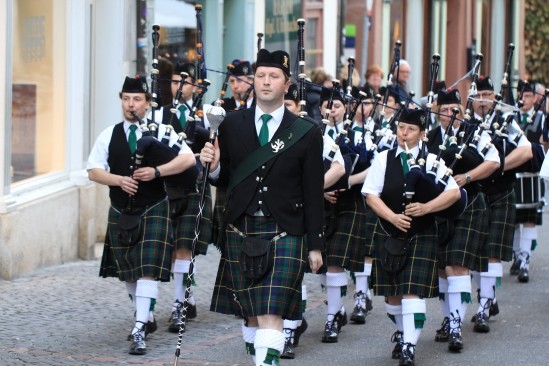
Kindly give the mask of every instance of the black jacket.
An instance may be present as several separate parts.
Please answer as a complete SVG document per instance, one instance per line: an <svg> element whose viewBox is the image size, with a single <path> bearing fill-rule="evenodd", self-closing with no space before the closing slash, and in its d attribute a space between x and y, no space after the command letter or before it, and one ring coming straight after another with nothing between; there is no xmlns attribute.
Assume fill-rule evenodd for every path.
<svg viewBox="0 0 549 366"><path fill-rule="evenodd" d="M280 227L291 235L306 235L308 250L324 249L324 241L323 226L324 222L323 209L324 202L323 197L324 172L322 155L323 141L320 128L312 121L308 122L315 124L292 148L282 152L236 186L227 198L225 217L226 223L233 223L258 203L257 198L260 192L262 204L266 211L270 213ZM255 108L227 114L219 130L220 161L221 167L220 175L216 185L226 187L232 174L240 163L255 150L260 147L255 126ZM298 117L285 109L283 120L271 141L275 141ZM262 175L263 179L259 181L258 177Z"/></svg>

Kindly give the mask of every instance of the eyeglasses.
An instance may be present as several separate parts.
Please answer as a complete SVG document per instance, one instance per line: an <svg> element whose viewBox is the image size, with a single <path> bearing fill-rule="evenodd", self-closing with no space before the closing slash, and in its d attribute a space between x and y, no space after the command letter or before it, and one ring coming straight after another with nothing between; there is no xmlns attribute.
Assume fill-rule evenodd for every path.
<svg viewBox="0 0 549 366"><path fill-rule="evenodd" d="M480 98L479 97L483 99L487 99L493 96L494 96L494 92L489 91L487 92L482 92L475 95L476 98Z"/></svg>

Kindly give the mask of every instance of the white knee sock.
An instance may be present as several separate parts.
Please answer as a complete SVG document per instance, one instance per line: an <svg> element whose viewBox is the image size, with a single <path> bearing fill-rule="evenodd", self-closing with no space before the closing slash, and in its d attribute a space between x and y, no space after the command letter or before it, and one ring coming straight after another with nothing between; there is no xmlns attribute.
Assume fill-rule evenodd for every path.
<svg viewBox="0 0 549 366"><path fill-rule="evenodd" d="M327 320L331 321L337 312L340 311L343 306L343 299L341 289L342 286L347 286L347 277L345 272L340 272L334 273L328 272L326 275L326 282L327 302L328 300L327 309Z"/></svg>
<svg viewBox="0 0 549 366"><path fill-rule="evenodd" d="M174 303L171 311L177 310L177 301L183 304L185 294L187 273L188 274L190 266L190 260L180 260L176 259L173 266L174 282ZM193 293L191 290L188 301L190 305L194 305L195 303ZM196 267L197 266L193 266L193 273L195 273Z"/></svg>
<svg viewBox="0 0 549 366"><path fill-rule="evenodd" d="M498 276L500 279L502 275L502 267L501 263L489 263L487 272L481 272L480 300L479 307L477 312L484 312L487 317L489 314L489 306L485 306L489 299L490 300L494 301L495 297L495 290Z"/></svg>
<svg viewBox="0 0 549 366"><path fill-rule="evenodd" d="M286 339L293 343L293 337L295 333L294 332L297 328L299 324L299 321L295 320L290 320L284 319L283 322L283 333Z"/></svg>
<svg viewBox="0 0 549 366"><path fill-rule="evenodd" d="M403 332L402 309L402 305L393 305L386 303L385 304L385 308L386 312L391 320L395 323L397 330Z"/></svg>
<svg viewBox="0 0 549 366"><path fill-rule="evenodd" d="M365 296L356 296L355 299L355 305L359 305L360 307L365 308L366 304L365 297L367 293L368 289L368 277L365 272L355 272L356 283L355 292L357 294L361 293Z"/></svg>
<svg viewBox="0 0 549 366"><path fill-rule="evenodd" d="M403 342L417 345L418 340L425 320L426 310L426 304L424 299L403 299L402 301L403 333Z"/></svg>
<svg viewBox="0 0 549 366"><path fill-rule="evenodd" d="M251 355L254 363L255 363L255 350L254 345L257 328L258 327L253 327L245 326L245 324L242 324L242 333L244 342L245 342L247 353Z"/></svg>
<svg viewBox="0 0 549 366"><path fill-rule="evenodd" d="M282 353L284 348L285 340L283 333L273 329L257 329L254 344L256 355L256 366L274 365L278 365L279 361L280 353ZM276 354L278 351L278 357Z"/></svg>
<svg viewBox="0 0 549 366"><path fill-rule="evenodd" d="M471 280L469 274L464 276L452 276L448 277L448 300L451 316L449 317L450 321L450 329L458 329L459 333L461 333L461 325L465 317L468 303L471 299Z"/></svg>
<svg viewBox="0 0 549 366"><path fill-rule="evenodd" d="M447 279L442 277L438 277L439 289L439 302L441 311L444 317L445 317L449 318L450 316L449 304L448 299L448 281Z"/></svg>
<svg viewBox="0 0 549 366"><path fill-rule="evenodd" d="M138 280L136 288L136 324L133 330L132 329L132 334L136 332L136 327L139 331L144 323L146 325L149 320L151 301L153 299L157 299L158 295L158 282L153 280Z"/></svg>
<svg viewBox="0 0 549 366"><path fill-rule="evenodd" d="M531 251L532 247L532 242L537 239L537 227L524 227L522 235L520 248L521 268L525 268L528 269L531 261L532 255Z"/></svg>

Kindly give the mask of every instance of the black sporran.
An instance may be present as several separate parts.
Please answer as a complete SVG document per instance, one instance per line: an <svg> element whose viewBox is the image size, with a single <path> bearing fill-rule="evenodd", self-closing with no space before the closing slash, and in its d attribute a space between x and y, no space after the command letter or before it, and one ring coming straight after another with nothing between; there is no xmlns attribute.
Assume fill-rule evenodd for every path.
<svg viewBox="0 0 549 366"><path fill-rule="evenodd" d="M127 246L131 246L136 244L140 240L142 232L142 214L131 214L121 213L118 219L118 239L119 243Z"/></svg>
<svg viewBox="0 0 549 366"><path fill-rule="evenodd" d="M410 247L410 243L408 239L400 239L389 237L384 242L379 245L379 255L380 263L383 269L391 274L395 274L402 270L406 264L408 258Z"/></svg>
<svg viewBox="0 0 549 366"><path fill-rule="evenodd" d="M245 237L242 241L242 248L238 258L239 265L243 275L250 280L261 280L270 270L274 264L274 251L272 247L273 240L269 240L252 237Z"/></svg>
<svg viewBox="0 0 549 366"><path fill-rule="evenodd" d="M453 237L455 232L455 221L452 219L448 219L437 217L436 216L437 234L439 247L445 247L450 241Z"/></svg>

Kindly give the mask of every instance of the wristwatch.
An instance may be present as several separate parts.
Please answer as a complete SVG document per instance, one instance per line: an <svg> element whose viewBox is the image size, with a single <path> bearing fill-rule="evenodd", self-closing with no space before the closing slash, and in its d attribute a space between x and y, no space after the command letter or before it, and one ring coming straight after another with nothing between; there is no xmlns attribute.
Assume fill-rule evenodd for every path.
<svg viewBox="0 0 549 366"><path fill-rule="evenodd" d="M465 174L466 182L467 184L471 183L472 180L469 174L467 173Z"/></svg>
<svg viewBox="0 0 549 366"><path fill-rule="evenodd" d="M155 178L159 178L161 177L161 173L160 172L157 168L158 167L154 167L155 177Z"/></svg>

